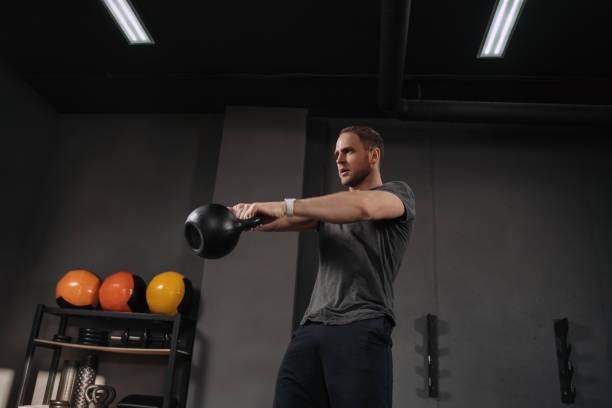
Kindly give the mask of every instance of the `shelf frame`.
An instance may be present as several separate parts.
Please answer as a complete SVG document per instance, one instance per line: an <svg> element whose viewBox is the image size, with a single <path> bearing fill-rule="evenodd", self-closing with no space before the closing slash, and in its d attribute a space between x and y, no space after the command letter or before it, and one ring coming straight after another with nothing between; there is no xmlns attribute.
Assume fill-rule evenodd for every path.
<svg viewBox="0 0 612 408"><path fill-rule="evenodd" d="M23 374L18 393L18 406L24 405L28 381L32 373L34 356L35 352L38 347L54 349L45 392L43 399L43 404L49 404L62 350L68 348L90 350L102 352L138 355L159 355L168 357L164 385L163 408L170 408L174 383L174 376L178 355L187 361L185 383L180 392L179 407L183 407L186 401L196 325L195 313L190 317L179 314L172 316L147 313L117 312L79 309L65 309L38 304L36 310L28 343ZM45 314L60 316L58 334L65 335L67 324L69 318L82 318L143 321L147 322L163 322L171 325L172 329L170 348L163 349L149 348L107 347L58 342L39 338L41 323ZM191 329L193 334L187 340L185 350L178 350L178 337L182 328Z"/></svg>
<svg viewBox="0 0 612 408"><path fill-rule="evenodd" d="M171 353L171 348L164 348L160 349L156 348L117 347L85 345L74 343L67 343L35 338L34 342L36 346L52 348L54 349L64 347L69 348L84 349L105 352L123 354L146 355L158 355L167 356ZM177 353L186 356L190 356L190 353L182 350L177 349Z"/></svg>

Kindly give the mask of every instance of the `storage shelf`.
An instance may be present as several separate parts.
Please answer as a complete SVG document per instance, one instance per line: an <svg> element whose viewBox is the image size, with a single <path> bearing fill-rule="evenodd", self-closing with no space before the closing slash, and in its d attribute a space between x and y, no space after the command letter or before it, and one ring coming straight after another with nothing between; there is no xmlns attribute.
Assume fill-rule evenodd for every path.
<svg viewBox="0 0 612 408"><path fill-rule="evenodd" d="M41 339L34 339L34 344L45 347L57 348L61 347L92 350L115 353L125 354L148 355L170 355L170 349L145 348L117 347L100 346L86 345L53 341ZM177 350L177 353L190 357L190 353L181 350Z"/></svg>
<svg viewBox="0 0 612 408"><path fill-rule="evenodd" d="M149 313L125 312L118 312L98 310L67 308L45 307L45 312L51 314L59 316L86 317L127 320L154 321L171 323L180 318L183 323L188 323L195 324L195 319L192 317L184 315L168 315Z"/></svg>
<svg viewBox="0 0 612 408"><path fill-rule="evenodd" d="M36 350L49 349L53 352L50 359L47 355L45 360L49 361L47 383L43 400L49 402L53 389L52 382L56 377L63 353L70 350L83 350L101 353L100 359L110 358L108 354L104 358L103 354L110 353L129 355L163 356L155 361L156 365L165 365L165 372L163 389L154 392L163 396L162 408L170 408L176 405L171 402L178 399L178 407L185 407L195 338L199 295L196 291L193 309L188 317L179 313L173 316L149 313L118 312L51 307L41 304L37 305L27 346L24 367L17 398L17 406L31 405L33 397L31 383L39 367L33 363ZM88 345L44 339L49 336L40 333L43 322L56 325L56 335L65 336L67 330L82 326L104 328L120 326L143 326L150 330L162 329L173 340L168 343L134 343L138 348L116 343L120 347ZM156 347L147 348L141 347L146 344ZM123 376L131 376L127 369ZM178 369L182 375L177 376ZM45 328L50 329L52 325Z"/></svg>

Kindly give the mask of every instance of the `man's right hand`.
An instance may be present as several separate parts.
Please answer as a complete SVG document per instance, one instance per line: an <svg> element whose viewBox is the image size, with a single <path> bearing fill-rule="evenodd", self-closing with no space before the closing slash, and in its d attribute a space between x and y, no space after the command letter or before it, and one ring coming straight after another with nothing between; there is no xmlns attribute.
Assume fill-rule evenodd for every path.
<svg viewBox="0 0 612 408"><path fill-rule="evenodd" d="M308 229L316 229L317 224L317 220L305 218L307 217L293 216L295 217L282 217L248 230L247 231L277 232L288 231L300 231ZM245 219L247 218L245 214L249 204L240 203L228 208L238 219Z"/></svg>
<svg viewBox="0 0 612 408"><path fill-rule="evenodd" d="M249 205L244 203L240 203L230 207L226 207L239 219L247 219L246 215L245 215Z"/></svg>

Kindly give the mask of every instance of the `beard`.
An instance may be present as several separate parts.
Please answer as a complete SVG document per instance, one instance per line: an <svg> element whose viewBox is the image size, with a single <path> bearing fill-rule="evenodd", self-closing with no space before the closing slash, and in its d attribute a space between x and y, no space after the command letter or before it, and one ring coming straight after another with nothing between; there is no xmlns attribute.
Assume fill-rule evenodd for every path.
<svg viewBox="0 0 612 408"><path fill-rule="evenodd" d="M358 186L370 173L370 168L364 168L357 170L352 170L350 175L343 180L341 176L341 184L345 186L352 187Z"/></svg>

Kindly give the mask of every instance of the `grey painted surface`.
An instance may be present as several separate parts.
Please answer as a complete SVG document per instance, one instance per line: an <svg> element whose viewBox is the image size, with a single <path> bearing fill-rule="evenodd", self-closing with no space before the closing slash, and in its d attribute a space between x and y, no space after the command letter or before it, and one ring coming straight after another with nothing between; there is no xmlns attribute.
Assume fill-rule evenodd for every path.
<svg viewBox="0 0 612 408"><path fill-rule="evenodd" d="M49 161L51 160L50 147L57 140L58 126L58 117L54 110L41 99L31 88L4 66L0 65L0 135L3 143L0 152L0 159L2 190L2 210L0 214L2 224L0 253L4 270L1 275L2 283L0 289L3 299L6 291L11 292L10 286L15 283L20 273L27 265L22 252L25 238L40 205L41 193ZM2 313L0 320L9 317Z"/></svg>
<svg viewBox="0 0 612 408"><path fill-rule="evenodd" d="M27 254L33 261L28 269L23 271L13 297L8 300L9 310L16 311L11 326L11 340L15 339L10 351L22 365L36 302L54 305L56 282L67 270L85 268L103 277L123 269L138 274L148 282L156 274L169 270L176 270L191 279L198 288L201 277L202 261L191 254L182 234L184 221L190 210L202 201L208 201L212 198L223 117L214 115L61 115L59 142L52 146L56 162L43 170L49 177L45 195L37 204L37 222L28 232ZM161 394L166 359L149 357L105 355L101 359L99 372L107 377L107 384L117 387L118 399L130 393ZM76 326L70 329L76 337ZM56 332L54 326L48 334Z"/></svg>
<svg viewBox="0 0 612 408"><path fill-rule="evenodd" d="M329 156L329 142L328 121L324 119L309 119L307 125L307 138L304 168L303 197L313 197L325 194L326 188L326 175L328 171L327 166L334 164L325 159ZM308 230L299 232L298 261L295 285L295 292L293 308L292 329L297 328L310 301L311 290L316 280L319 259L318 254L319 246L317 230Z"/></svg>
<svg viewBox="0 0 612 408"><path fill-rule="evenodd" d="M50 148L56 141L58 134L58 117L54 110L27 85L11 71L0 64L0 135L2 142L0 157L2 195L0 217L0 241L0 257L2 268L0 275L0 297L3 303L3 311L0 315L0 324L3 334L0 351L0 367L18 371L23 363L24 345L29 335L27 320L33 315L33 309L24 310L23 303L31 301L21 291L37 283L27 280L27 274L33 264L27 245L30 230L40 221L39 210L44 204L44 180L52 157Z"/></svg>
<svg viewBox="0 0 612 408"><path fill-rule="evenodd" d="M528 128L518 127L461 129L462 147L443 137L435 142L435 179L438 247L439 307L441 318L448 315L449 333L440 343L449 348L448 364L450 376L442 382L455 406L466 406L476 403L504 407L519 406L561 406L556 357L554 352L553 319L568 317L570 324L570 341L575 348L574 360L578 373L575 382L580 394L575 406L590 407L608 407L612 402L612 375L607 345L612 340L606 332L601 302L611 294L599 291L601 274L609 264L592 262L602 255L589 235L602 233L602 224L591 222L590 205L598 199L590 182L605 157L595 146L586 147L594 136L604 136L604 132L578 128ZM472 376L463 376L461 370L470 369ZM520 141L511 142L517 133L523 136ZM490 140L495 134L503 139L497 142ZM610 178L602 182L610 186Z"/></svg>
<svg viewBox="0 0 612 408"><path fill-rule="evenodd" d="M216 260L206 260L198 325L198 340L194 357L194 368L191 378L189 407L231 408L240 407L271 407L277 371L290 338L295 276L298 248L298 232L273 233L257 232L243 232L237 247L227 257ZM301 197L304 161L306 112L302 109L287 109L232 107L226 111L216 184L213 202L227 205L260 201L280 201L286 197Z"/></svg>
<svg viewBox="0 0 612 408"><path fill-rule="evenodd" d="M103 276L124 268L140 274L147 280L162 270L176 269L204 288L188 407L270 407L275 376L290 335L292 317L300 316L300 304L308 299L311 280L301 274L295 281L298 233L245 233L231 257L205 262L190 254L182 238L182 222L191 208L211 201L226 203L277 200L287 197L341 190L331 152L339 128L361 121L333 119L322 127L330 156L317 158L322 146L314 146L305 164L305 110L294 109L230 108L226 117L195 115L58 115L10 72L0 71L0 132L3 137L3 185L9 199L3 201L2 294L7 313L3 313L2 367L21 368L35 303L53 304L55 283L68 269L87 267ZM405 179L414 189L417 201L417 218L412 239L395 286L398 324L394 332L394 406L503 407L561 407L552 323L555 318L568 317L577 373L578 407L606 407L611 405L612 363L610 346L612 342L611 205L610 147L596 144L595 137L608 134L610 130L563 127L417 123L369 120L386 138L386 160L382 170L383 180ZM101 363L101 370L122 395L159 388L162 374L160 359L110 356ZM424 397L424 315L432 312L440 317L440 401ZM312 232L301 234L308 248L299 251L299 273L305 274L316 265ZM308 177L327 168L323 182Z"/></svg>
<svg viewBox="0 0 612 408"><path fill-rule="evenodd" d="M609 209L612 203L609 146L595 141L610 132L606 129L562 127L424 123L330 119L329 123L326 192L342 190L331 153L339 130L346 125L364 122L377 128L385 137L386 159L382 169L383 182L402 178L411 185L416 194L417 212L413 235L395 284L397 323L394 333L394 406L424 407L429 406L467 407L478 406L517 407L565 406L561 403L552 320L567 317L570 323L569 341L575 348L577 407L603 407L612 404L610 345L612 340L610 226ZM439 316L440 400L426 398L424 354L424 319L428 312ZM311 291L308 286L295 291Z"/></svg>

